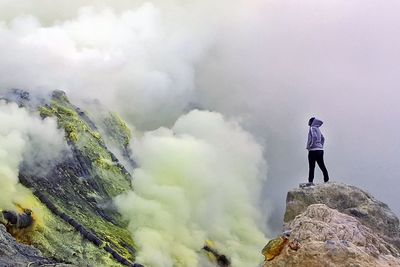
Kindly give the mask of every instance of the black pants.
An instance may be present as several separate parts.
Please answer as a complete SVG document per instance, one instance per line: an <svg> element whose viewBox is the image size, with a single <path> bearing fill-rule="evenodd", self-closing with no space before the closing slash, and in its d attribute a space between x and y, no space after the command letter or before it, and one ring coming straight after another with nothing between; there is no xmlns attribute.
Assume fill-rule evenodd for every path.
<svg viewBox="0 0 400 267"><path fill-rule="evenodd" d="M309 151L308 157L309 165L309 177L308 179L310 183L312 183L314 179L314 176L315 164L317 161L318 165L323 173L324 178L324 182L327 182L329 179L328 171L327 170L323 159L324 151L322 150L317 150L313 151Z"/></svg>

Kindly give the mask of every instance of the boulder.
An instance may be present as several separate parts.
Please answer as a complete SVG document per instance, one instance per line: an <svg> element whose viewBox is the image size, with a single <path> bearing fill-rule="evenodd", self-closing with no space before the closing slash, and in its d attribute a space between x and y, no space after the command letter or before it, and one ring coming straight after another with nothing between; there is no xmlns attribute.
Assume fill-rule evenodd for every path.
<svg viewBox="0 0 400 267"><path fill-rule="evenodd" d="M290 266L303 267L371 267L400 266L399 231L399 220L386 204L381 202L368 193L356 187L340 183L329 183L315 186L296 189L289 191L287 197L287 205L284 220L284 228L292 231L288 243L277 257L264 263L263 267L285 267ZM297 244L291 247L290 244Z"/></svg>
<svg viewBox="0 0 400 267"><path fill-rule="evenodd" d="M303 212L286 226L292 229L291 240L297 240L300 244L299 250L294 250L288 246L285 247L279 256L270 261L265 262L264 267L285 267L290 266L303 267L351 267L400 266L399 252L394 245L387 242L383 239L371 229L365 226L356 218L330 208L324 204L312 204Z"/></svg>
<svg viewBox="0 0 400 267"><path fill-rule="evenodd" d="M342 213L346 214L358 219L364 225L370 228L381 237L396 246L400 250L400 233L399 220L396 215L392 212L386 204L376 199L370 194L354 186L347 185L342 183L328 183L310 187L294 189L288 192L286 202L286 211L284 217L284 222L287 223L291 221L298 215L305 211L309 205L320 203L324 204L330 208L335 209Z"/></svg>

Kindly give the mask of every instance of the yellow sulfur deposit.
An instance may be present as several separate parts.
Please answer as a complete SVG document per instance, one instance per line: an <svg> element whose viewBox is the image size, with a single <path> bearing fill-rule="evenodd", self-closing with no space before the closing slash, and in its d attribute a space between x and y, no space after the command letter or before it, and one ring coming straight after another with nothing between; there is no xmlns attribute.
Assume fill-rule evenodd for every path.
<svg viewBox="0 0 400 267"><path fill-rule="evenodd" d="M264 255L265 259L265 261L269 261L273 259L280 254L282 250L288 241L288 239L287 238L283 236L278 236L280 237L270 240L264 248L263 247L262 254Z"/></svg>

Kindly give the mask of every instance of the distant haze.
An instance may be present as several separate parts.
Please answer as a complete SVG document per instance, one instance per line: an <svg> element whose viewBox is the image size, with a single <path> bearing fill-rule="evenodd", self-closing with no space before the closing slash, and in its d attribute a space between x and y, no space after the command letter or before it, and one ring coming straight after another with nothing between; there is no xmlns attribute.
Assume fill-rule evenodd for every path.
<svg viewBox="0 0 400 267"><path fill-rule="evenodd" d="M398 200L400 164L400 127L396 124L400 111L400 49L400 2L393 0L380 1L364 0L320 0L288 1L284 0L194 1L117 1L61 1L41 0L33 1L0 1L0 89L14 87L27 88L42 92L58 89L64 90L77 101L89 98L97 98L111 109L118 111L138 131L154 130L162 126L171 128L177 119L194 107L214 111L240 123L263 147L268 168L263 197L260 201L262 213L269 214L268 225L275 233L280 230L287 191L307 179L307 156L305 148L309 116L315 116L325 122L321 129L326 139L326 164L332 180L341 181L355 185L370 192L400 215L400 205ZM317 169L316 182L322 182L321 175Z"/></svg>

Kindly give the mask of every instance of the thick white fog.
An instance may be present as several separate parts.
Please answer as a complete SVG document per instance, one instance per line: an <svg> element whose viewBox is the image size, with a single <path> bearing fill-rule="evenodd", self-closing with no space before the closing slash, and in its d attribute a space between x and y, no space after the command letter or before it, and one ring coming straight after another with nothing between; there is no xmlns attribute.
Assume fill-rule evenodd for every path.
<svg viewBox="0 0 400 267"><path fill-rule="evenodd" d="M305 149L308 117L316 116L325 122L321 129L326 138L325 161L332 180L341 181L366 189L400 215L400 206L398 202L400 135L400 127L395 123L400 111L399 99L400 43L400 2L394 0L380 1L367 0L243 1L134 1L60 1L10 1L0 0L0 88L4 89L16 87L42 92L58 89L65 90L76 102L88 98L97 98L111 109L117 111L139 131L155 130L161 126L172 127L177 119L194 107L222 113L225 118L239 122L264 148L264 155L268 168L260 205L261 213L270 215L267 224L275 231L279 231L285 203L286 192L307 179L307 153ZM317 169L316 182L323 182Z"/></svg>

